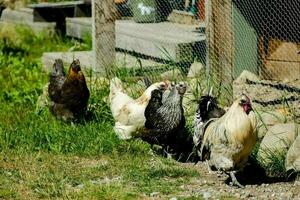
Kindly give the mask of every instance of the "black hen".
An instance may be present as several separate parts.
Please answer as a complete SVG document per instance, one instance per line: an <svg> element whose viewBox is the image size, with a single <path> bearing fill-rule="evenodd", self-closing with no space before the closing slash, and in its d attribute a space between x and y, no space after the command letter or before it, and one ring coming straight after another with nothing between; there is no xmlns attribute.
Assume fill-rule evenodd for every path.
<svg viewBox="0 0 300 200"><path fill-rule="evenodd" d="M151 99L145 111L145 116L146 120L145 125L146 129L149 131L147 135L142 138L152 144L157 144L162 146L164 150L167 154L173 154L177 160L183 160L188 156L183 156L190 153L192 148L192 141L190 136L185 128L185 122L184 111L182 105L182 99L184 94L186 90L186 83L180 83L171 88L169 95L164 99L162 104L163 92L157 90L152 92Z"/></svg>
<svg viewBox="0 0 300 200"><path fill-rule="evenodd" d="M71 63L67 77L64 76L63 69L63 65L61 60L57 60L53 66L54 70L50 77L49 89L48 90L50 99L54 102L50 108L52 112L58 117L67 120L82 117L86 115L87 108L89 96L90 94L86 84L85 78L81 70L80 64L79 60L75 60Z"/></svg>
<svg viewBox="0 0 300 200"><path fill-rule="evenodd" d="M53 65L53 70L51 74L50 75L50 82L48 87L48 91L50 99L55 102L59 102L61 98L61 89L63 84L65 80L65 75L63 61L60 59L56 59L54 64Z"/></svg>

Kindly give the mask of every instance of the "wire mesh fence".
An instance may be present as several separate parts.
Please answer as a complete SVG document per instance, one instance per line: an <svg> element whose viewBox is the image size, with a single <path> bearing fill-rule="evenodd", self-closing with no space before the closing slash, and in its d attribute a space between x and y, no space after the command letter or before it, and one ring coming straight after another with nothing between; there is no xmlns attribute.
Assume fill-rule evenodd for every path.
<svg viewBox="0 0 300 200"><path fill-rule="evenodd" d="M300 57L300 2L291 0L283 1L278 0L266 1L255 0L251 1L241 0L228 1L222 0L114 0L108 4L116 7L101 11L99 15L107 16L117 10L117 20L114 24L111 17L108 27L103 25L108 22L100 18L96 23L101 28L97 34L107 31L109 36L111 30L114 35L101 38L99 49L104 52L109 48L116 49L116 61L117 69L107 68L106 72L109 77L119 75L125 78L127 82L139 80L146 76L155 81L164 79L175 80L186 80L190 86L191 100L196 100L213 86L214 92L222 105L230 105L237 95L242 92L248 93L259 108L266 107L284 112L299 119ZM78 38L82 40L91 39L92 31L92 20L89 15L84 15L85 9L81 9L81 4L70 1L67 6L75 5L73 11L68 10L64 16L66 32L67 36ZM32 13L27 9L20 10L22 21L27 22L31 25L37 24L40 26L47 21L35 23L34 19L43 20L35 17L36 13ZM14 11L2 13L1 19L6 16L10 21ZM91 53L89 53L86 60L91 64ZM65 2L58 5L65 6ZM93 5L90 0L88 5ZM110 56L103 55L106 59ZM30 7L36 9L36 6Z"/></svg>
<svg viewBox="0 0 300 200"><path fill-rule="evenodd" d="M247 1L241 0L231 1L217 0L211 1L195 0L191 1L169 0L162 1L154 0L149 1L141 0L128 0L116 5L123 16L122 20L131 20L122 24L127 27L126 32L133 37L132 47L129 40L123 47L118 30L122 26L120 20L116 24L116 47L120 46L119 50L137 57L136 67L129 70L130 77L137 76L141 77L148 76L155 81L163 78L188 80L191 84L194 101L212 86L214 86L215 95L219 97L221 104L229 105L237 95L243 92L250 96L259 109L266 108L277 111L294 118L299 119L300 57L299 53L300 46L299 39L300 21L300 1ZM144 59L153 60L159 64L148 67L143 66ZM194 91L201 88L200 92ZM131 30L136 33L132 34Z"/></svg>

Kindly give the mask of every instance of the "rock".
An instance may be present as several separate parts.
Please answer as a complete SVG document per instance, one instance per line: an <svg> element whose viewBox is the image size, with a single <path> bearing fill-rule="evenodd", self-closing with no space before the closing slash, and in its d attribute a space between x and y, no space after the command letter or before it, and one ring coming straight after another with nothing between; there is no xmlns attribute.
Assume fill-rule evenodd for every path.
<svg viewBox="0 0 300 200"><path fill-rule="evenodd" d="M246 80L257 81L261 80L258 77L258 76L251 72L246 70L244 70L240 75L239 77L235 79L234 83L241 84L246 83Z"/></svg>
<svg viewBox="0 0 300 200"><path fill-rule="evenodd" d="M279 123L283 123L286 122L286 117L282 114L278 112L270 111L268 112L266 112L260 113L260 116L261 120L264 124L268 126L272 126Z"/></svg>
<svg viewBox="0 0 300 200"><path fill-rule="evenodd" d="M165 72L161 74L161 78L168 80L180 80L182 78L182 74L180 70L178 69L173 69L175 70L170 70Z"/></svg>
<svg viewBox="0 0 300 200"><path fill-rule="evenodd" d="M205 73L204 71L204 67L202 63L198 62L194 62L191 66L188 73L187 77L192 78L193 78L201 74L201 73Z"/></svg>
<svg viewBox="0 0 300 200"><path fill-rule="evenodd" d="M209 192L203 192L203 197L204 199L208 199L212 197L211 193Z"/></svg>
<svg viewBox="0 0 300 200"><path fill-rule="evenodd" d="M153 192L149 194L151 195L149 196L154 197L156 197L161 193L157 192Z"/></svg>
<svg viewBox="0 0 300 200"><path fill-rule="evenodd" d="M261 139L264 137L270 127L274 125L279 123L283 123L286 122L286 119L284 115L280 113L272 111L268 112L262 112L257 116L258 122L257 126L258 130L258 138Z"/></svg>
<svg viewBox="0 0 300 200"><path fill-rule="evenodd" d="M289 170L293 170L297 172L300 172L300 128L298 131L298 135L296 139L293 143L291 147L289 148L285 162L285 166L287 171Z"/></svg>
<svg viewBox="0 0 300 200"><path fill-rule="evenodd" d="M259 162L263 165L269 164L273 161L270 158L274 155L280 155L288 150L294 141L296 137L296 130L300 128L298 124L292 123L288 123L286 124L277 124L271 127L266 134L261 143L258 152L257 157Z"/></svg>

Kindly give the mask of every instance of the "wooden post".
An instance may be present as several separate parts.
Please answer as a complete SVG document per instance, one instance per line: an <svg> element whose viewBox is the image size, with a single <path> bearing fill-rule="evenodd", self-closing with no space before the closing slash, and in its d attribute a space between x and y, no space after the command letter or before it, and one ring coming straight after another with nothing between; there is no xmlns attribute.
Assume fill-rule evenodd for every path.
<svg viewBox="0 0 300 200"><path fill-rule="evenodd" d="M207 0L206 7L206 19L207 35L208 60L207 62L210 79L213 84L215 88L218 88L221 102L222 100L224 104L230 105L233 100L233 90L232 86L233 78L233 59L234 45L232 25L232 19L233 21L232 12L232 0Z"/></svg>
<svg viewBox="0 0 300 200"><path fill-rule="evenodd" d="M109 68L115 64L116 55L115 48L116 41L115 40L115 27L116 13L117 13L115 5L114 0L92 0L92 18L93 22L92 26L93 44L93 70L102 74L105 75Z"/></svg>

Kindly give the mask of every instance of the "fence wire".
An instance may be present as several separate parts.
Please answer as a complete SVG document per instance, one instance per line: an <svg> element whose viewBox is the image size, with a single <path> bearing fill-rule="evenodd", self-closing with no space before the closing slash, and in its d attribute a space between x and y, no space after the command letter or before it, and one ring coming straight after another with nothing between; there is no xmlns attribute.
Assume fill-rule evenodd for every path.
<svg viewBox="0 0 300 200"><path fill-rule="evenodd" d="M191 41L192 47L192 58L180 61L172 59L166 47L168 43L161 43L158 48L168 56L164 59L151 58L159 62L167 62L167 65L141 70L138 74L142 76L149 76L155 79L161 79L162 72L172 70L173 79L185 79L192 84L193 90L201 88L199 93L191 91L196 94L193 98L205 93L212 85L222 104L228 105L242 92L248 94L252 99L257 108L279 112L291 118L300 120L300 98L299 94L300 82L300 1L281 1L277 0L267 1L253 0L255 1L237 0L233 1L215 0L211 1L207 0L182 1L178 0L160 1L128 0L121 5L128 10L126 20L131 16L131 20L146 27L151 23L158 27L163 23L171 23L175 26L189 26L195 28L189 34L198 33L199 41ZM171 40L177 38L180 33L174 32L169 35ZM153 28L153 35L157 34L157 39L160 33ZM205 34L205 41L201 43L201 34ZM191 73L196 65L197 75ZM148 34L141 28L140 34ZM145 54L141 52L135 52L140 56ZM182 48L187 53L189 49Z"/></svg>
<svg viewBox="0 0 300 200"><path fill-rule="evenodd" d="M230 105L237 95L243 92L249 95L259 109L275 110L299 121L300 115L300 7L300 1L290 0L283 1L279 0L251 0L132 0L114 0L119 15L114 28L107 25L107 29L116 31L115 40L102 40L100 50L105 51L106 47L116 45L116 61L117 69L107 70L108 76L122 76L129 83L134 83L146 76L153 81L158 81L163 79L176 80L185 80L190 84L190 89L186 96L189 96L189 101L196 101L202 95L208 92L209 88L213 85L215 94L222 105ZM67 36L78 38L82 40L91 39L92 31L92 21L90 14L83 14L90 9L87 5L83 7L78 7L59 16L68 17L62 25ZM24 16L19 19L9 17L16 11L2 12L1 21L5 16L8 20L17 20L31 24L35 24L26 15L33 15L27 10L22 10ZM52 16L41 12L39 16L34 14L32 18L38 20L39 28L44 28L44 23ZM90 52L88 60L84 55L79 58L86 59L90 65L93 56Z"/></svg>

